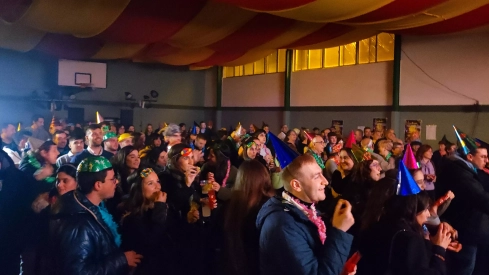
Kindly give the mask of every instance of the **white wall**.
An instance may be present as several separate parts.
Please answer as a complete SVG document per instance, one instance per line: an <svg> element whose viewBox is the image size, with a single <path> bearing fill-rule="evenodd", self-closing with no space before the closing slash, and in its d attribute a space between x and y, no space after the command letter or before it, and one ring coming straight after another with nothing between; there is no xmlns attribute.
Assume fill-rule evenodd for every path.
<svg viewBox="0 0 489 275"><path fill-rule="evenodd" d="M285 82L284 73L273 73L260 75L225 78L223 80L223 84L222 107L278 107L283 106L284 99L283 94Z"/></svg>
<svg viewBox="0 0 489 275"><path fill-rule="evenodd" d="M428 77L407 58L406 54L429 75L456 92L479 100L480 104L485 105L489 104L489 35L485 33L466 34L439 36L403 37L402 44L403 55L401 60L401 84L400 105L473 105L474 101L463 96L455 94Z"/></svg>
<svg viewBox="0 0 489 275"><path fill-rule="evenodd" d="M292 73L291 82L291 106L380 106L392 104L392 62L381 62L377 63L312 70L299 71Z"/></svg>

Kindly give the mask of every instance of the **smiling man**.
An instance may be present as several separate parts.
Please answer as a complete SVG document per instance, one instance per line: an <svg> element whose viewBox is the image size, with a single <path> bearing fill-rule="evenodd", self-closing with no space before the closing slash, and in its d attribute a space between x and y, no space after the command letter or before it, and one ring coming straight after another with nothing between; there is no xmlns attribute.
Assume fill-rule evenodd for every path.
<svg viewBox="0 0 489 275"><path fill-rule="evenodd" d="M104 157L109 161L115 154L103 150L102 144L103 138L103 134L100 125L96 124L91 124L86 131L86 136L85 138L88 143L88 147L80 153L76 155L71 159L71 163L77 166L82 160L87 158L91 156L100 156Z"/></svg>
<svg viewBox="0 0 489 275"><path fill-rule="evenodd" d="M340 274L348 256L353 237L345 232L354 224L354 219L351 213L351 206L346 200L340 200L337 205L332 220L332 225L326 229L326 225L317 214L314 204L325 199L325 189L328 183L322 174L322 170L311 155L305 155L298 157L283 170L280 178L285 190L282 194L272 198L264 204L258 215L256 224L260 234L259 248L260 252L261 274Z"/></svg>

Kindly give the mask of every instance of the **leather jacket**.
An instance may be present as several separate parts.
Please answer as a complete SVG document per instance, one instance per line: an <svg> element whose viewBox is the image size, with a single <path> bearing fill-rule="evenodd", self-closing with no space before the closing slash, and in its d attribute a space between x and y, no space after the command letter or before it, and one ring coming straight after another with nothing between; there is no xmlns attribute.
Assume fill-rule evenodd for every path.
<svg viewBox="0 0 489 275"><path fill-rule="evenodd" d="M52 208L52 218L50 222L50 234L52 249L52 274L91 275L112 275L127 274L128 270L128 264L124 253L116 244L113 236L110 230L103 220L98 207L91 203L83 194L78 191L71 191L60 197Z"/></svg>

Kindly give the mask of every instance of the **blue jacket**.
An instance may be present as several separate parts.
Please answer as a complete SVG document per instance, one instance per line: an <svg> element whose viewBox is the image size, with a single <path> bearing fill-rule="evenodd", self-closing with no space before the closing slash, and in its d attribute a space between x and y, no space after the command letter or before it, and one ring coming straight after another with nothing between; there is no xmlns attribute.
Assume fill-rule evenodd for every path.
<svg viewBox="0 0 489 275"><path fill-rule="evenodd" d="M303 212L294 206L286 203L282 203L281 198L274 197L265 203L258 214L256 223L260 236L259 247L260 245L260 270L262 275L277 274L299 274L303 275L308 274L325 274L337 275L341 273L348 256L353 238L351 235L330 226L327 230L327 237L325 243L321 244L317 228L307 217Z"/></svg>

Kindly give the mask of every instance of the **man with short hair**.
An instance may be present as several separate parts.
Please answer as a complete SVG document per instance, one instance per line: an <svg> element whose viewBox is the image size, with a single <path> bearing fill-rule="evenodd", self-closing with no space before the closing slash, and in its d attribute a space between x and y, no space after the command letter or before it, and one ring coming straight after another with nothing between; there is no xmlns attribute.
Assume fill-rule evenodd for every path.
<svg viewBox="0 0 489 275"><path fill-rule="evenodd" d="M91 156L102 156L109 160L115 155L103 150L102 144L103 140L102 130L98 124L91 124L86 131L86 136L85 138L88 143L88 147L78 154L71 159L71 163L77 166L82 160Z"/></svg>
<svg viewBox="0 0 489 275"><path fill-rule="evenodd" d="M207 142L207 138L206 135L202 134L198 134L195 140L191 142L190 146L193 150L194 160L194 162L197 166L201 166L205 162L204 158L204 154L205 148Z"/></svg>
<svg viewBox="0 0 489 275"><path fill-rule="evenodd" d="M325 189L328 184L322 173L322 169L318 166L316 160L310 155L305 154L294 159L283 171L280 176L280 180L284 187L285 191L270 199L264 204L258 214L256 223L259 234L259 246L260 268L261 274L327 274L336 275L341 273L350 251L353 237L346 232L354 223L350 202L341 199L336 206L332 220L332 225L327 228L324 222L317 214L314 204L325 199Z"/></svg>
<svg viewBox="0 0 489 275"><path fill-rule="evenodd" d="M67 154L70 150L67 146L68 141L67 136L67 135L64 131L58 130L53 134L53 141L57 146L57 148L60 154L59 156L61 156Z"/></svg>
<svg viewBox="0 0 489 275"><path fill-rule="evenodd" d="M17 150L13 150L8 147L4 146L2 150L8 154L8 155L12 160L17 167L20 163L25 154L24 154L27 149L25 149L27 140L31 135L31 133L25 130L21 130L21 131L14 134L13 140L17 146Z"/></svg>
<svg viewBox="0 0 489 275"><path fill-rule="evenodd" d="M57 167L61 167L63 164L70 163L72 158L79 153L83 151L84 147L84 136L82 131L76 131L76 128L72 133L69 140L69 145L70 151L67 153L59 157L56 162Z"/></svg>
<svg viewBox="0 0 489 275"><path fill-rule="evenodd" d="M288 127L285 123L284 125L282 125L280 132L277 136L279 139L284 140L288 131Z"/></svg>
<svg viewBox="0 0 489 275"><path fill-rule="evenodd" d="M200 124L200 133L202 134L206 134L207 127L205 122L203 121L201 121Z"/></svg>
<svg viewBox="0 0 489 275"><path fill-rule="evenodd" d="M27 130L32 133L32 137L40 140L45 141L51 138L51 136L44 128L44 118L40 115L34 115L32 118L32 125L25 130Z"/></svg>
<svg viewBox="0 0 489 275"><path fill-rule="evenodd" d="M460 252L447 254L447 261L449 274L455 274L459 275L472 274L476 269L481 274L489 274L489 270L486 261L486 256L482 248L487 248L489 244L489 192L485 190L478 174L478 170L483 170L488 161L488 156L487 149L483 148L477 148L476 142L472 138L455 128L461 146L458 153L450 156L442 163L442 172L437 180L437 186L435 190L441 195L445 195L448 191L452 191L457 196L452 201L443 216L454 228L458 230L459 241L463 244L463 248Z"/></svg>
<svg viewBox="0 0 489 275"><path fill-rule="evenodd" d="M82 160L77 170L77 177L78 189L67 193L60 197L57 204L52 209L53 217L50 222L50 244L52 250L50 254L53 271L49 274L127 274L130 268L135 268L141 260L142 256L132 251L123 252L120 248L121 242L121 237L117 231L117 225L102 203L104 201L113 197L117 186L117 181L110 162L102 156L90 156Z"/></svg>
<svg viewBox="0 0 489 275"><path fill-rule="evenodd" d="M133 134L131 133L122 133L118 138L118 142L121 149L127 146L133 146Z"/></svg>
<svg viewBox="0 0 489 275"><path fill-rule="evenodd" d="M13 123L3 123L2 126L1 133L2 149L6 147L7 148L18 153L19 154L21 153L18 148L18 146L15 142L14 140L14 136L16 132L16 129Z"/></svg>
<svg viewBox="0 0 489 275"><path fill-rule="evenodd" d="M355 138L356 144L360 144L360 143L363 138L363 131L360 129L356 129L355 132Z"/></svg>
<svg viewBox="0 0 489 275"><path fill-rule="evenodd" d="M365 127L364 130L364 136L370 138L371 138L372 134L371 128L369 127Z"/></svg>
<svg viewBox="0 0 489 275"><path fill-rule="evenodd" d="M324 170L325 168L325 164L323 159L322 158L322 154L326 145L323 139L320 135L315 135L312 139L308 147L306 154L309 154L314 157L318 165Z"/></svg>
<svg viewBox="0 0 489 275"><path fill-rule="evenodd" d="M117 153L119 146L117 135L113 132L108 132L104 135L103 140L104 146L104 150L111 153L115 155Z"/></svg>
<svg viewBox="0 0 489 275"><path fill-rule="evenodd" d="M337 141L337 135L334 131L330 131L327 136L328 136L329 143L327 145L325 149L328 154L330 154L331 153L334 146L336 145Z"/></svg>

